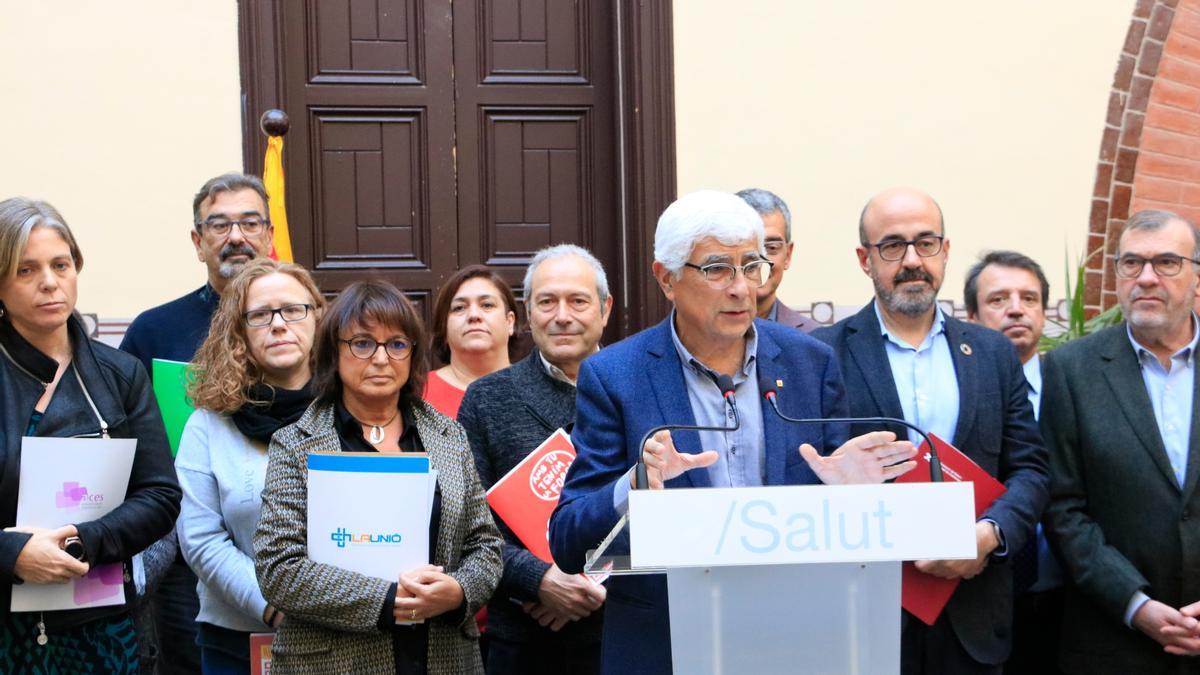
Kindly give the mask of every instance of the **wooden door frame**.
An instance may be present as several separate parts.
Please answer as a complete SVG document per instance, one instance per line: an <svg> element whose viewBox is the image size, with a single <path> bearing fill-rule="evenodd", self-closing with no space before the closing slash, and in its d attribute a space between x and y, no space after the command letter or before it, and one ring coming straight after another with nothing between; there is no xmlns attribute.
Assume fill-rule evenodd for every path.
<svg viewBox="0 0 1200 675"><path fill-rule="evenodd" d="M617 302L624 306L620 336L625 337L660 321L669 306L650 272L655 226L659 215L676 196L676 163L674 113L672 0L618 0L616 13L617 119L619 195L623 223L618 223L614 233L625 238L621 258L623 287L611 289ZM274 107L288 111L284 93L280 3L288 0L238 0L242 119L243 171L261 176L266 140L259 128L261 113Z"/></svg>

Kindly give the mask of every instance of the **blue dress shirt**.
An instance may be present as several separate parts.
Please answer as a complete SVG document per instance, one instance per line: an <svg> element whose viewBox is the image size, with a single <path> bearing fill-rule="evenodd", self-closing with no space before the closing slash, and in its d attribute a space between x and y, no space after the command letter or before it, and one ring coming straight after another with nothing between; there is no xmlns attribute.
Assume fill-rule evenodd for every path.
<svg viewBox="0 0 1200 675"><path fill-rule="evenodd" d="M954 365L945 331L945 319L940 307L935 309L934 321L930 331L919 346L915 348L891 332L884 322L876 300L873 306L883 334L886 352L905 420L928 432L933 433L949 443L953 443L959 412L959 389ZM914 445L919 446L923 439L910 428L908 438Z"/></svg>

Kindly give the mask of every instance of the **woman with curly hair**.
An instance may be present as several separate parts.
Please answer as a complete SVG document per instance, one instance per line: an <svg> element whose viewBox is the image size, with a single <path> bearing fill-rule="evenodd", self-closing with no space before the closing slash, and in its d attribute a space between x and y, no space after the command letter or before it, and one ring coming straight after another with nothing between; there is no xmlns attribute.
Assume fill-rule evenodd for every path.
<svg viewBox="0 0 1200 675"><path fill-rule="evenodd" d="M298 420L311 401L311 355L316 323L325 303L310 274L301 266L262 259L249 263L223 292L208 336L195 355L189 395L197 409L184 428L175 465L184 493L182 510L177 527L183 556L199 578L198 641L204 673L250 673L249 634L270 631L281 623L284 615L266 602L256 580L253 559L253 535L259 519L269 440L276 430Z"/></svg>

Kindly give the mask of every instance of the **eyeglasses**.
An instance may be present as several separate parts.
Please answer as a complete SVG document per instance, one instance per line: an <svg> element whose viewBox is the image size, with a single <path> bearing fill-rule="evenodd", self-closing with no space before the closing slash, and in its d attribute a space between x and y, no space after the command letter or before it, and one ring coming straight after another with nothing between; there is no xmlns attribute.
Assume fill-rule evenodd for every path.
<svg viewBox="0 0 1200 675"><path fill-rule="evenodd" d="M1199 265L1200 260L1189 258L1172 253L1158 254L1152 258L1146 258L1131 254L1126 254L1114 258L1115 267L1117 275L1123 278L1135 278L1140 276L1146 264L1150 263L1155 274L1161 277L1174 277L1182 271L1184 260Z"/></svg>
<svg viewBox="0 0 1200 675"><path fill-rule="evenodd" d="M760 287L770 275L774 263L764 260L756 260L740 266L727 263L713 263L701 266L685 261L684 266L700 271L711 286L722 289L731 285L736 276L736 271L740 269L748 285L754 288Z"/></svg>
<svg viewBox="0 0 1200 675"><path fill-rule="evenodd" d="M380 342L365 336L356 336L349 339L339 339L339 342L346 343L352 355L357 358L365 360L373 359L379 348L384 348L387 355L390 359L399 361L408 358L412 351L412 344L404 338L392 338L385 342Z"/></svg>
<svg viewBox="0 0 1200 675"><path fill-rule="evenodd" d="M863 246L876 248L882 260L890 262L898 261L903 259L909 246L913 246L918 256L923 257L931 257L937 255L942 249L944 236L938 235L926 235L913 240L888 240L875 243L863 243Z"/></svg>
<svg viewBox="0 0 1200 675"><path fill-rule="evenodd" d="M257 309L244 312L242 315L247 325L251 327L260 327L270 325L277 313L285 323L292 323L304 320L308 315L311 305L307 304L292 304L274 309Z"/></svg>
<svg viewBox="0 0 1200 675"><path fill-rule="evenodd" d="M230 234L234 225L238 226L242 234L248 236L256 236L262 233L270 223L261 217L256 216L235 220L215 219L197 223L197 228L206 228L213 236L224 237Z"/></svg>

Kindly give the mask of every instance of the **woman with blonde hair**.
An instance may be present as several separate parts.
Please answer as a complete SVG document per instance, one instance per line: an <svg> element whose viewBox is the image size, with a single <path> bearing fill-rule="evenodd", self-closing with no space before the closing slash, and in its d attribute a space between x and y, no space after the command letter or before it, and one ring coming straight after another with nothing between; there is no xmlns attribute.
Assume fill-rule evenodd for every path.
<svg viewBox="0 0 1200 675"><path fill-rule="evenodd" d="M75 673L87 672L138 673L138 635L129 614L129 600L135 597L130 558L171 531L179 509L180 491L173 469L166 435L146 371L138 359L91 339L75 308L83 257L73 235L58 211L48 203L18 197L0 201L0 528L0 655L0 672ZM90 438L131 438L137 441L124 500L104 516L87 520L87 510L77 511L78 522L55 528L32 527L16 520L25 437ZM35 586L69 583L99 566L120 571L125 603L55 611L11 612L11 592L16 585ZM81 480L64 466L63 480Z"/></svg>
<svg viewBox="0 0 1200 675"><path fill-rule="evenodd" d="M189 395L198 410L187 421L175 465L185 494L177 528L183 556L199 578L198 641L204 673L250 673L249 634L271 631L283 621L283 615L265 601L256 581L253 558L253 534L259 520L269 441L276 430L298 420L311 401L312 348L316 324L325 303L310 274L301 266L261 258L248 264L223 292L208 335L194 357Z"/></svg>

